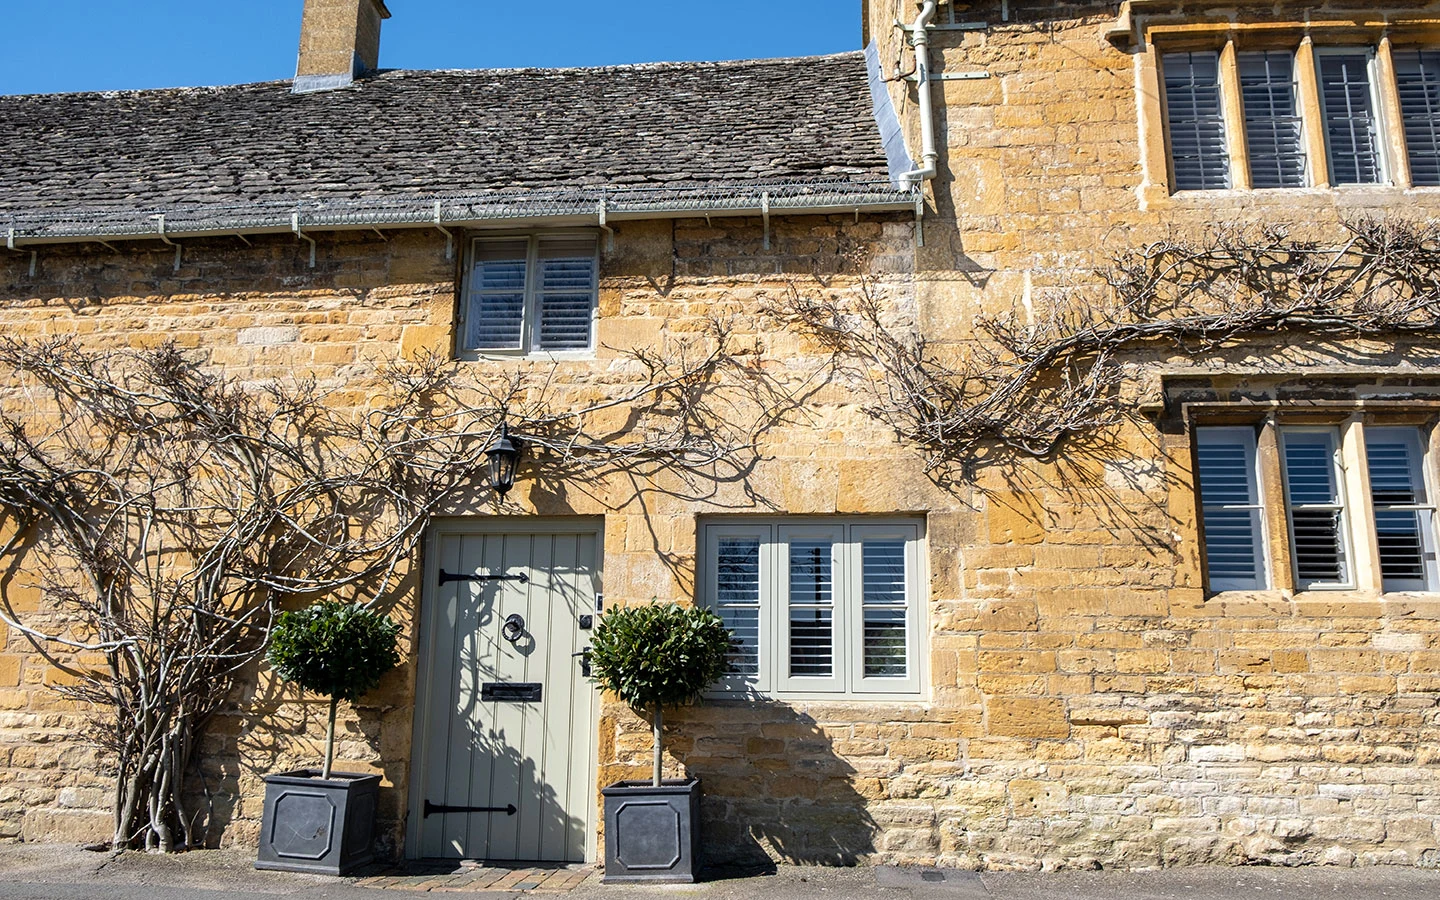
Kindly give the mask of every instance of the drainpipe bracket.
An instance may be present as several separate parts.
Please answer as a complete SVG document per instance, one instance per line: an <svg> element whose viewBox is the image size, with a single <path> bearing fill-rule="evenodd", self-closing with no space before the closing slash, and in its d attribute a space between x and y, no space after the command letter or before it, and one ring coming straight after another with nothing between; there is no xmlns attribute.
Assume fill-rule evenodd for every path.
<svg viewBox="0 0 1440 900"><path fill-rule="evenodd" d="M304 233L301 227L299 219L299 213L297 212L292 214L292 229L298 240L303 240L309 243L309 268L316 268L316 251L317 241Z"/></svg>
<svg viewBox="0 0 1440 900"><path fill-rule="evenodd" d="M433 223L435 228L445 235L446 239L446 261L453 260L454 254L454 238L453 233L442 225L442 201L436 200L434 206L434 212Z"/></svg>
<svg viewBox="0 0 1440 900"><path fill-rule="evenodd" d="M761 208L763 224L763 249L767 251L771 249L770 223L770 196L769 192L763 192L761 199Z"/></svg>

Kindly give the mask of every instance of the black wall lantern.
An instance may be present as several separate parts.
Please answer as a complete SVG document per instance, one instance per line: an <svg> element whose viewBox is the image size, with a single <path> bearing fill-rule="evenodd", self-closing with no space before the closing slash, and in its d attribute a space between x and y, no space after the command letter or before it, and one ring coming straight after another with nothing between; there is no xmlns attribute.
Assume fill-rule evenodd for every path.
<svg viewBox="0 0 1440 900"><path fill-rule="evenodd" d="M507 425L502 423L499 434L485 451L489 461L489 470L491 485L502 499L513 486L518 462L521 452L521 443L510 438Z"/></svg>

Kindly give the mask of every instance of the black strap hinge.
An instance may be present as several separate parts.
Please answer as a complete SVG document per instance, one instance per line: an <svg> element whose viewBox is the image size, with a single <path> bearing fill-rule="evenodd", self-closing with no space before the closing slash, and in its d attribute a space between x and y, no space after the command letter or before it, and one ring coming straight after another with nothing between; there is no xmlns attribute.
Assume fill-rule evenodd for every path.
<svg viewBox="0 0 1440 900"><path fill-rule="evenodd" d="M513 581L523 584L528 583L530 577L524 572L513 574L453 574L440 569L438 584L442 586L452 582L480 582L503 581Z"/></svg>
<svg viewBox="0 0 1440 900"><path fill-rule="evenodd" d="M459 813L487 813L502 812L514 817L518 809L512 804L502 807L467 807L432 804L428 799L424 802L423 811L423 817L427 818L434 814Z"/></svg>

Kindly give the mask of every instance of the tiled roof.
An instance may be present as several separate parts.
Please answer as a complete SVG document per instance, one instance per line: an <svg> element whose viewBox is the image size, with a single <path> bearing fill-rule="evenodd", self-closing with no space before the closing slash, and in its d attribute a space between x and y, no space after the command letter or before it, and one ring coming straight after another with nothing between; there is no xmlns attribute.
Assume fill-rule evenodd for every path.
<svg viewBox="0 0 1440 900"><path fill-rule="evenodd" d="M0 97L0 127L6 151L0 159L0 227L37 218L103 219L147 213L195 214L203 210L338 204L494 194L560 196L639 188L645 197L764 184L836 183L843 190L886 182L888 167L874 116L863 53L821 57L737 62L654 64L594 68L383 72L340 90L295 95L288 81L209 88Z"/></svg>

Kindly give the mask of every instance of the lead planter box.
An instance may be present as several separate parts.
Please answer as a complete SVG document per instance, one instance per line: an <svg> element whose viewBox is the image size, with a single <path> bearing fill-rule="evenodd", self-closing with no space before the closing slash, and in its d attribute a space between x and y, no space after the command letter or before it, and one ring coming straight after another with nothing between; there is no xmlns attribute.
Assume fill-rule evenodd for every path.
<svg viewBox="0 0 1440 900"><path fill-rule="evenodd" d="M322 780L318 770L299 770L265 777L266 788L262 827L256 868L335 875L343 875L373 860L373 833L381 776L332 772L330 780Z"/></svg>
<svg viewBox="0 0 1440 900"><path fill-rule="evenodd" d="M694 778L683 781L667 781L657 788L648 781L622 781L603 789L605 825L605 882L650 882L689 883L695 881L698 868L700 783Z"/></svg>

